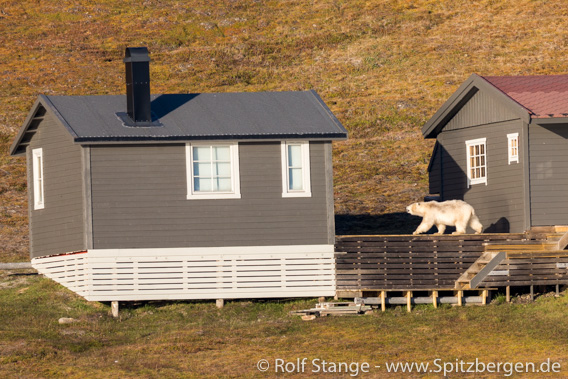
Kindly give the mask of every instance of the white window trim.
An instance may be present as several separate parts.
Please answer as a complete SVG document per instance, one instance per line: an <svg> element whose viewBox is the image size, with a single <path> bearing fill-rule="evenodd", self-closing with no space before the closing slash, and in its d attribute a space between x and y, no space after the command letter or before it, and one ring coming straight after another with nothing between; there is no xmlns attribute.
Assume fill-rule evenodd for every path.
<svg viewBox="0 0 568 379"><path fill-rule="evenodd" d="M44 189L45 185L44 181L45 181L43 168L44 164L43 152L42 148L32 149L32 159L33 181L34 210L44 209L45 205L45 193Z"/></svg>
<svg viewBox="0 0 568 379"><path fill-rule="evenodd" d="M282 141L281 144L282 177L282 197L311 197L311 185L310 162L310 156L309 141ZM302 156L302 168L303 190L289 190L288 160L288 150L287 148L289 144L300 144Z"/></svg>
<svg viewBox="0 0 568 379"><path fill-rule="evenodd" d="M507 134L508 144L508 164L515 163L519 163L519 133L510 133L512 134ZM517 142L517 155L513 155L512 152L512 147L511 142L514 140L518 141Z"/></svg>
<svg viewBox="0 0 568 379"><path fill-rule="evenodd" d="M218 141L208 142L191 143L186 143L186 154L187 188L187 200L206 199L240 199L241 197L240 187L239 162L239 157L238 142L224 142ZM194 191L193 170L193 146L230 146L231 164L231 182L233 191L229 192L202 192Z"/></svg>
<svg viewBox="0 0 568 379"><path fill-rule="evenodd" d="M477 139L465 141L466 147L467 174L466 172L467 179L467 185L468 189L471 185L478 184L483 184L488 185L488 169L487 150L486 137ZM475 145L481 145L482 144L486 147L484 148L485 158L485 176L481 178L477 178L473 179L471 177L470 150L470 146Z"/></svg>

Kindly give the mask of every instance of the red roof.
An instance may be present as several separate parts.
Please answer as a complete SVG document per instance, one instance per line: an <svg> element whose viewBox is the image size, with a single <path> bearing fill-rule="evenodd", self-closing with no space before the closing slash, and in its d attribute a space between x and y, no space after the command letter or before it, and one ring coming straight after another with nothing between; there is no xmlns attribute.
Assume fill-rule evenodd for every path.
<svg viewBox="0 0 568 379"><path fill-rule="evenodd" d="M481 77L484 79L530 112L532 118L568 117L568 75L544 75L540 76L487 76Z"/></svg>

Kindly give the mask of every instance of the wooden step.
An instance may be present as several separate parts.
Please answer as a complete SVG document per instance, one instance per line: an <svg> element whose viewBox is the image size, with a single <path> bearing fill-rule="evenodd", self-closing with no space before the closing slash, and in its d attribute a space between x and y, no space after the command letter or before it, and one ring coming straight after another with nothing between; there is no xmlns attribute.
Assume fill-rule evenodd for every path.
<svg viewBox="0 0 568 379"><path fill-rule="evenodd" d="M495 245L486 246L485 250L486 252L513 251L517 252L518 251L524 251L528 250L533 251L544 251L557 250L557 244L536 244L534 245L507 245L493 246Z"/></svg>
<svg viewBox="0 0 568 379"><path fill-rule="evenodd" d="M507 254L501 251L499 252L485 252L460 276L456 282L456 289L472 289L477 287L485 277L506 258Z"/></svg>
<svg viewBox="0 0 568 379"><path fill-rule="evenodd" d="M507 252L507 258L526 258L537 257L541 258L552 257L568 257L568 250L549 250L545 251L539 250L528 250L524 251L515 251Z"/></svg>

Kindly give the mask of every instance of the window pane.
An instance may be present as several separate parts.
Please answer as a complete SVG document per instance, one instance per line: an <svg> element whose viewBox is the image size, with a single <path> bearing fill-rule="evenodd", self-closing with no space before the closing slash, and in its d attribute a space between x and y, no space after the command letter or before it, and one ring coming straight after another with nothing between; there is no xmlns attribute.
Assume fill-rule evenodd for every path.
<svg viewBox="0 0 568 379"><path fill-rule="evenodd" d="M290 168L289 171L289 190L301 190L303 189L302 176L302 169L300 168Z"/></svg>
<svg viewBox="0 0 568 379"><path fill-rule="evenodd" d="M216 163L215 166L215 175L218 176L227 177L231 177L231 167L230 163Z"/></svg>
<svg viewBox="0 0 568 379"><path fill-rule="evenodd" d="M299 145L288 145L288 166L291 167L301 167L301 146Z"/></svg>
<svg viewBox="0 0 568 379"><path fill-rule="evenodd" d="M211 160L210 151L210 147L205 146L207 147L193 147L193 160L196 161L209 161Z"/></svg>
<svg viewBox="0 0 568 379"><path fill-rule="evenodd" d="M42 158L41 156L37 156L37 168L38 168L37 172L37 176L40 181L41 181L42 177Z"/></svg>
<svg viewBox="0 0 568 379"><path fill-rule="evenodd" d="M483 154L480 158L480 163L483 167L485 164L485 157Z"/></svg>
<svg viewBox="0 0 568 379"><path fill-rule="evenodd" d="M486 176L485 172L485 168L483 166L481 169L481 177L485 177Z"/></svg>
<svg viewBox="0 0 568 379"><path fill-rule="evenodd" d="M211 190L211 179L209 178L194 178L194 191L197 192L210 192Z"/></svg>
<svg viewBox="0 0 568 379"><path fill-rule="evenodd" d="M213 159L217 161L226 161L226 162L230 161L230 147L228 146L220 146L218 147L213 147L214 151L213 155Z"/></svg>
<svg viewBox="0 0 568 379"><path fill-rule="evenodd" d="M216 191L227 192L231 192L232 190L231 179L229 178L223 178L219 177L221 178L216 178L214 181L214 190Z"/></svg>
<svg viewBox="0 0 568 379"><path fill-rule="evenodd" d="M211 177L212 175L211 163L195 163L193 164L194 170L193 175L196 176L207 177Z"/></svg>

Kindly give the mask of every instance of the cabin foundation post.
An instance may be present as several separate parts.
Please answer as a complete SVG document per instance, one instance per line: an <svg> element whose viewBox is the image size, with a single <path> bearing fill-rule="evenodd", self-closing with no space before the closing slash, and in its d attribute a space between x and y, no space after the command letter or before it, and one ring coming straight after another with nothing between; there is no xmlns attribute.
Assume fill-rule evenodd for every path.
<svg viewBox="0 0 568 379"><path fill-rule="evenodd" d="M119 316L119 302L117 301L112 301L111 304L111 313L113 318L118 318Z"/></svg>
<svg viewBox="0 0 568 379"><path fill-rule="evenodd" d="M506 286L506 302L509 303L511 302L510 291L510 286Z"/></svg>
<svg viewBox="0 0 568 379"><path fill-rule="evenodd" d="M458 290L457 293L457 305L461 307L462 305L463 307L463 292L462 290Z"/></svg>
<svg viewBox="0 0 568 379"><path fill-rule="evenodd" d="M530 300L533 301L534 301L534 287L532 284L530 287Z"/></svg>
<svg viewBox="0 0 568 379"><path fill-rule="evenodd" d="M220 309L224 307L224 299L217 299L216 302L216 307Z"/></svg>
<svg viewBox="0 0 568 379"><path fill-rule="evenodd" d="M386 291L381 291L380 295L381 305L381 311L384 312L386 311Z"/></svg>
<svg viewBox="0 0 568 379"><path fill-rule="evenodd" d="M557 298L560 294L560 288L559 284L556 284L556 289L555 287L556 293Z"/></svg>
<svg viewBox="0 0 568 379"><path fill-rule="evenodd" d="M481 294L481 303L482 305L486 305L487 303L488 293L489 291L485 289L483 291L482 289L480 296Z"/></svg>
<svg viewBox="0 0 568 379"><path fill-rule="evenodd" d="M432 303L435 309L436 307L437 309L438 297L438 291L432 291L431 294L432 299Z"/></svg>
<svg viewBox="0 0 568 379"><path fill-rule="evenodd" d="M411 312L411 307L412 291L407 291L405 294L407 306L407 312Z"/></svg>

